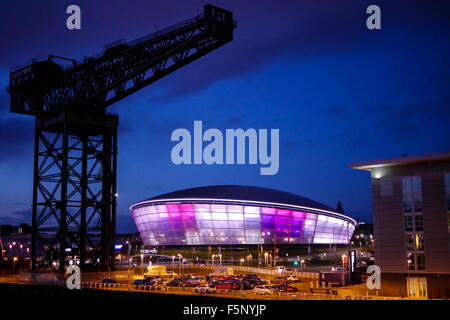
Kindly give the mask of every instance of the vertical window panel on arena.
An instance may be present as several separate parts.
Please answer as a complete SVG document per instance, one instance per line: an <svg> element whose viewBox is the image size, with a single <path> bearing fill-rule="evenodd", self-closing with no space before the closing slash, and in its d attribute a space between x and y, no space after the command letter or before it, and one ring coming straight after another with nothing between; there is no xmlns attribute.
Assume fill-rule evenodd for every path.
<svg viewBox="0 0 450 320"><path fill-rule="evenodd" d="M262 243L266 244L268 243L272 243L273 233L273 232L275 228L275 218L276 210L275 208L265 207L261 207L260 209L261 221L261 233Z"/></svg>
<svg viewBox="0 0 450 320"><path fill-rule="evenodd" d="M314 236L317 218L317 214L311 213L307 213L304 225L303 238L303 243L313 243L314 241Z"/></svg>
<svg viewBox="0 0 450 320"><path fill-rule="evenodd" d="M246 244L258 244L260 235L260 229L261 224L260 213L260 208L256 206L243 206L244 211L245 233Z"/></svg>

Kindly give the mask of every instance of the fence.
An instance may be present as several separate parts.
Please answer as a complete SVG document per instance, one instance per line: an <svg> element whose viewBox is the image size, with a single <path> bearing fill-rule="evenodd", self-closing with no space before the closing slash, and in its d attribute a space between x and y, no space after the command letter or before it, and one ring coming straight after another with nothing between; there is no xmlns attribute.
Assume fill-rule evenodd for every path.
<svg viewBox="0 0 450 320"><path fill-rule="evenodd" d="M232 266L233 270L236 271L240 271L250 273L261 274L277 276L281 275L277 270L269 268L245 267L247 266ZM289 274L295 275L299 278L318 279L319 279L319 273L305 272L293 271L289 271Z"/></svg>

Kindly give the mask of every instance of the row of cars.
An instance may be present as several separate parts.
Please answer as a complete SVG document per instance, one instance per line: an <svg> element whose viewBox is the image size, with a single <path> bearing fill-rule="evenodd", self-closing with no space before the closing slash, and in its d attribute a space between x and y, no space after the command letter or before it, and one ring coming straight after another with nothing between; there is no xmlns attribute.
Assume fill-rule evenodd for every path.
<svg viewBox="0 0 450 320"><path fill-rule="evenodd" d="M237 275L225 277L215 277L209 279L208 284L204 284L194 289L195 292L202 293L214 293L225 290L253 290L257 294L270 294L282 292L296 292L298 288L288 285L287 281L279 284L269 284L269 281L261 278L254 274L249 274L247 275ZM293 278L291 282L294 282Z"/></svg>
<svg viewBox="0 0 450 320"><path fill-rule="evenodd" d="M219 291L232 290L254 290L255 293L260 294L269 294L281 292L294 292L298 290L295 287L288 285L294 282L299 282L296 276L278 277L275 278L270 281L260 278L255 274L222 276L215 275L211 275L204 277L196 276L189 274L181 276L175 276L173 279L169 280L165 278L148 276L134 281L133 284L136 288L143 285L146 286L183 287L195 287L194 291L197 293L214 293ZM104 279L104 282L112 283L113 279Z"/></svg>

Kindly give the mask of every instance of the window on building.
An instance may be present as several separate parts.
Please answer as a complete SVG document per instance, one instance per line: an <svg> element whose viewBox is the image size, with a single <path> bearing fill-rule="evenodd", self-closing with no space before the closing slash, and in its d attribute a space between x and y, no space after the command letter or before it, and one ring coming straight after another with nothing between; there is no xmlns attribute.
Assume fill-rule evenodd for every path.
<svg viewBox="0 0 450 320"><path fill-rule="evenodd" d="M409 213L412 212L412 200L410 196L405 196L403 200L403 209L405 213Z"/></svg>
<svg viewBox="0 0 450 320"><path fill-rule="evenodd" d="M425 270L425 255L422 253L418 253L417 255L416 253L417 266L417 270Z"/></svg>
<svg viewBox="0 0 450 320"><path fill-rule="evenodd" d="M407 268L410 270L425 270L424 242L423 227L423 208L422 197L421 176L413 176L411 177L403 177L402 181L403 191L403 205L405 228L406 235Z"/></svg>
<svg viewBox="0 0 450 320"><path fill-rule="evenodd" d="M414 237L415 246L415 250L418 250L423 251L424 249L424 235L422 234L415 234Z"/></svg>
<svg viewBox="0 0 450 320"><path fill-rule="evenodd" d="M415 258L413 253L408 252L407 255L407 259L408 269L411 270L415 270Z"/></svg>
<svg viewBox="0 0 450 320"><path fill-rule="evenodd" d="M415 215L414 220L414 227L415 231L423 231L423 215Z"/></svg>
<svg viewBox="0 0 450 320"><path fill-rule="evenodd" d="M405 225L405 231L409 232L412 231L413 231L413 217L409 215L410 216L406 216L404 217Z"/></svg>
<svg viewBox="0 0 450 320"><path fill-rule="evenodd" d="M412 251L413 249L414 251L414 235L406 235L406 250Z"/></svg>
<svg viewBox="0 0 450 320"><path fill-rule="evenodd" d="M421 180L421 176L414 176L412 177L404 177L402 181L403 183L403 192L404 212L408 213L413 211L416 212L422 212L422 203Z"/></svg>

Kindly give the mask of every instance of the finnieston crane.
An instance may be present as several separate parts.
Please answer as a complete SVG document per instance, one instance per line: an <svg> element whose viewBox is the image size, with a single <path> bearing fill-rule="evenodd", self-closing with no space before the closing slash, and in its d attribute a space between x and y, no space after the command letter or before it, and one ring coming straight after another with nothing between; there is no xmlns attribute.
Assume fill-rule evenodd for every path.
<svg viewBox="0 0 450 320"><path fill-rule="evenodd" d="M118 115L105 113L107 107L231 41L236 23L231 12L206 3L203 12L195 17L127 43L121 42L110 44L99 56L85 57L82 62L51 55L46 60L38 61L10 73L10 84L7 90L11 96L10 112L35 116L35 135L32 215L32 272L47 270L58 270L63 273L68 263L67 256L79 254L81 270L85 270L87 263L97 265L104 270L110 270L114 265L114 252L116 221L116 207L117 137ZM72 64L66 68L56 63L56 59L70 60Z"/></svg>

